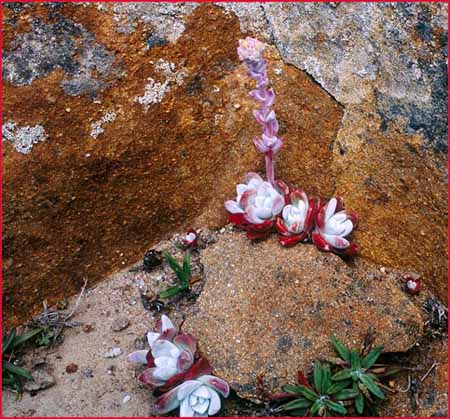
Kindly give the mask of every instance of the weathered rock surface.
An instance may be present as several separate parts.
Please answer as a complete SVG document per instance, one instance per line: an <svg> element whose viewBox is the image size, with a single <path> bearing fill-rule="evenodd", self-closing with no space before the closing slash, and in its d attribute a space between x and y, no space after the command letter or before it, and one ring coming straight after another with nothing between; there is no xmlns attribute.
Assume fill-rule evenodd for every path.
<svg viewBox="0 0 450 419"><path fill-rule="evenodd" d="M19 416L54 417L65 417L73 415L92 417L120 416L133 417L151 417L157 415L153 408L154 400L148 389L138 384L135 369L126 359L126 354L146 346L146 332L154 330L161 314L144 310L140 301L142 292L156 292L170 285L173 280L167 266L158 266L150 272L133 269L127 269L86 290L73 319L95 327L85 328L74 328L65 330L63 344L50 348L41 348L28 352L23 359L25 367L31 371L45 362L58 384L34 396L25 392L19 403L14 392L3 391L2 410L5 417ZM397 363L400 358L402 364L416 367L409 377L419 384L417 393L399 391L388 398L387 402L382 404L380 414L384 416L426 417L447 415L447 337L445 333L439 338L431 339L426 332L424 338L406 354L396 355L388 361ZM272 414L262 405L256 405L231 396L223 405L220 415L226 417L260 417ZM197 315L198 302L183 300L181 304L169 305L167 313L176 325ZM126 332L117 334L110 332L116 316L120 314L130 320L130 325ZM408 372L392 378L395 390L405 390L408 385ZM179 238L175 235L170 242L160 243L159 248L174 251L177 258L181 258L182 252L173 247ZM104 353L119 344L123 354L115 358L104 358ZM425 290L410 300L420 307L430 296ZM70 363L74 363L80 367L75 374L67 374L65 368ZM209 235L209 241L204 233L203 240L210 242L220 237L221 233ZM425 380L419 381L435 362L437 367L432 369ZM78 295L69 299L69 309L75 305ZM127 403L121 403L128 394L132 399ZM198 336L199 342L203 345L203 336ZM417 402L412 403L412 396Z"/></svg>
<svg viewBox="0 0 450 419"><path fill-rule="evenodd" d="M367 264L361 267L348 266L336 255L320 253L311 245L299 245L290 249L282 248L275 238L256 244L249 243L244 234L230 233L222 236L217 243L204 250L202 254L206 283L198 302L199 312L185 323L184 329L199 337L201 348L214 366L216 373L227 381L243 397L257 399L256 376L262 374L267 391L277 391L283 383L295 383L297 370L309 371L314 358L335 357L329 338L333 332L348 346L359 348L367 332L372 329L376 335L375 344L384 344L386 352L404 352L413 346L422 335L423 323L421 312L400 288L396 277Z"/></svg>
<svg viewBox="0 0 450 419"><path fill-rule="evenodd" d="M356 235L363 257L386 266L419 272L442 300L447 301L447 274L446 87L447 4L238 4L224 3L219 5L138 3L94 4L13 4L3 5L3 131L3 291L7 324L15 324L39 309L44 298L54 301L81 288L85 276L92 282L141 258L146 249L170 232L192 225L221 226L225 220L223 201L234 194L234 185L248 169L262 171L263 163L250 142L259 129L250 117L253 104L247 95L251 86L235 53L238 38L252 33L272 45L269 52L271 75L278 97L275 105L285 142L277 162L277 175L317 195L343 194L348 205L361 214L363 221Z"/></svg>
<svg viewBox="0 0 450 419"><path fill-rule="evenodd" d="M5 44L4 56L8 64L4 71L4 120L17 123L16 136L3 143L4 242L4 295L6 307L16 307L5 311L12 322L23 320L47 298L53 300L78 290L85 276L92 282L103 278L105 274L138 260L158 238L180 226L186 227L203 212L202 224L221 225L227 219L222 203L234 193L235 185L247 171L263 169L263 162L252 144L252 138L259 131L251 116L252 102L248 95L250 84L236 56L237 41L242 35L237 18L216 7L197 8L187 19L185 29L174 44L148 47L146 40L150 33L141 30L127 36L114 33L113 17L95 9L72 6L55 9L44 7L25 8L19 18L6 8L7 19L29 22L33 32ZM342 115L342 107L304 73L281 62L273 48L271 54L273 83L280 94L276 105L282 133L291 135L282 153L279 174L315 192L324 191L330 195L334 189L332 172L327 171L332 159L331 145L336 135ZM94 102L89 95L73 96L64 94L63 82L68 70L63 69L64 53L48 56L44 47L49 26L59 38L83 43L81 55L94 56L101 41L109 55L115 50L115 63L127 74L112 81L113 88L96 89ZM25 126L44 126L46 139L29 147L30 153L17 152L17 146L34 140ZM41 70L42 62L53 62L49 72ZM81 37L67 30L73 27L79 28ZM24 76L14 76L25 65ZM82 68L78 62L70 62L70 67ZM24 55L34 57L34 61L23 60ZM17 30L11 23L6 31ZM86 44L84 38L97 40Z"/></svg>

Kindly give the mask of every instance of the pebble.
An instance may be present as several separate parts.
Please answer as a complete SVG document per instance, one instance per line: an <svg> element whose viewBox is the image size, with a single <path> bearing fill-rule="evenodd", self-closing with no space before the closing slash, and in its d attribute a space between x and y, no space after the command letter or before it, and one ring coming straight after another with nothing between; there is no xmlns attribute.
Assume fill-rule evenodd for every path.
<svg viewBox="0 0 450 419"><path fill-rule="evenodd" d="M123 398L122 403L124 404L130 401L131 400L131 396L127 395Z"/></svg>
<svg viewBox="0 0 450 419"><path fill-rule="evenodd" d="M113 322L111 327L114 332L119 332L127 328L130 324L129 320L127 318L121 317L123 318L116 318Z"/></svg>
<svg viewBox="0 0 450 419"><path fill-rule="evenodd" d="M116 347L114 348L113 348L109 351L104 354L104 357L107 358L114 358L120 356L122 352L120 348Z"/></svg>
<svg viewBox="0 0 450 419"><path fill-rule="evenodd" d="M73 363L72 363L68 365L67 365L65 369L68 374L70 374L75 373L78 369L78 365L77 365Z"/></svg>
<svg viewBox="0 0 450 419"><path fill-rule="evenodd" d="M29 392L33 392L45 389L50 387L54 385L55 381L53 377L45 370L40 369L32 372L33 381L26 381L24 385L24 389Z"/></svg>

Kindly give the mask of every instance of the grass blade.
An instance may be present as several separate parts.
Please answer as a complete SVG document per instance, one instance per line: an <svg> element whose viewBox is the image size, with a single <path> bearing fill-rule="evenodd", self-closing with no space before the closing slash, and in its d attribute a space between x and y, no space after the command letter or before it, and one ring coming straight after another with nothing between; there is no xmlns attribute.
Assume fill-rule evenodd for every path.
<svg viewBox="0 0 450 419"><path fill-rule="evenodd" d="M182 290L180 287L176 286L168 288L167 289L161 292L160 291L159 297L163 299L169 298L174 296L181 292Z"/></svg>
<svg viewBox="0 0 450 419"><path fill-rule="evenodd" d="M13 364L8 361L3 362L3 368L4 368L15 375L20 376L29 380L33 380L31 373L23 368L17 366Z"/></svg>
<svg viewBox="0 0 450 419"><path fill-rule="evenodd" d="M12 343L12 348L15 349L22 345L26 342L34 337L40 333L41 333L42 329L41 328L37 328L30 331L22 335L20 335L16 336Z"/></svg>

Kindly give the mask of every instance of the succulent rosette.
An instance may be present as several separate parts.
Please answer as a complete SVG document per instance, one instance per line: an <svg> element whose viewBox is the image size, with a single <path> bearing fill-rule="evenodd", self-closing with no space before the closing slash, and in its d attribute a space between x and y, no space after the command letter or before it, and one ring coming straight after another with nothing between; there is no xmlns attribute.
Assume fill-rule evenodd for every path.
<svg viewBox="0 0 450 419"><path fill-rule="evenodd" d="M247 230L247 237L250 239L257 239L266 237L273 227L275 221L275 217L281 212L285 204L284 191L263 180L257 173L248 173L244 184L237 184L237 197L235 201L230 200L225 203L225 207L230 214L229 219L232 223L239 227ZM283 185L280 181L279 185Z"/></svg>
<svg viewBox="0 0 450 419"><path fill-rule="evenodd" d="M414 277L407 277L405 281L405 288L407 292L413 295L418 294L421 290L422 286L420 278Z"/></svg>
<svg viewBox="0 0 450 419"><path fill-rule="evenodd" d="M196 360L196 340L192 335L185 333L179 333L171 321L167 316L163 315L157 326L159 332L148 332L147 339L151 350L141 350L131 353L128 357L130 362L146 365L148 368L139 376L139 380L143 383L154 389L158 388L162 389L169 388L183 380L187 373L194 368L198 369L207 362L201 358ZM209 371L208 368L199 369Z"/></svg>
<svg viewBox="0 0 450 419"><path fill-rule="evenodd" d="M315 218L315 228L312 234L312 240L319 250L345 255L354 255L358 250L358 246L347 239L347 238L357 226L358 222L358 217L354 212L343 209L343 202L341 198L333 198L326 204L318 200Z"/></svg>
<svg viewBox="0 0 450 419"><path fill-rule="evenodd" d="M198 235L196 231L192 229L190 229L182 240L183 247L187 248L192 247L196 247L198 243Z"/></svg>
<svg viewBox="0 0 450 419"><path fill-rule="evenodd" d="M155 406L159 414L164 414L173 410L180 406L180 417L203 417L213 415L219 412L221 405L220 395L227 398L229 394L229 386L227 382L217 377L210 375L203 375L187 381L169 391L157 399Z"/></svg>
<svg viewBox="0 0 450 419"><path fill-rule="evenodd" d="M305 192L299 189L296 189L290 193L290 204L286 205L283 209L280 217L277 218L275 226L277 230L280 234L279 238L280 244L286 247L292 246L308 237L313 228L315 203L313 199L308 198Z"/></svg>

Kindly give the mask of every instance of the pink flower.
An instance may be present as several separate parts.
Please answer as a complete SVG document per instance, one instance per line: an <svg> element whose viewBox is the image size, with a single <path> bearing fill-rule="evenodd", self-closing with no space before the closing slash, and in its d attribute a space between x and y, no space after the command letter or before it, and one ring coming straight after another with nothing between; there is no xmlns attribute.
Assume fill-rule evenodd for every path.
<svg viewBox="0 0 450 419"><path fill-rule="evenodd" d="M265 238L272 228L274 224L275 217L281 212L285 204L285 198L278 188L265 181L257 173L248 173L246 177L246 184L237 184L237 197L235 201L230 200L225 203L225 207L230 214L229 219L232 223L239 227L247 230L247 236L251 239ZM278 185L284 185L281 181Z"/></svg>
<svg viewBox="0 0 450 419"><path fill-rule="evenodd" d="M275 113L271 108L275 99L275 93L273 89L268 87L270 83L267 72L267 63L262 54L265 47L263 43L253 38L248 37L239 41L238 54L240 59L246 63L249 77L256 81L256 88L250 92L250 96L259 104L260 108L253 111L255 119L261 126L263 131L261 136L253 140L257 149L265 154L266 173L268 182L274 185L275 181L274 162L274 156L280 149L284 141L277 136L279 125Z"/></svg>
<svg viewBox="0 0 450 419"><path fill-rule="evenodd" d="M296 189L290 193L290 204L285 206L282 212L282 216L277 218L275 226L280 234L279 239L280 243L286 247L292 246L306 238L312 230L314 221L314 214L315 204L314 200L307 197L306 193L299 189Z"/></svg>
<svg viewBox="0 0 450 419"><path fill-rule="evenodd" d="M197 241L198 237L196 231L192 229L190 229L187 233L187 234L182 240L183 245L185 248L189 247L193 247L197 246Z"/></svg>
<svg viewBox="0 0 450 419"><path fill-rule="evenodd" d="M312 234L312 240L319 250L337 253L343 255L354 255L358 250L358 246L345 238L356 228L358 221L358 217L353 211L343 210L343 203L342 199L333 198L326 204L322 204L319 198L317 205L317 210L315 218L315 228Z"/></svg>
<svg viewBox="0 0 450 419"><path fill-rule="evenodd" d="M265 48L265 44L254 38L248 37L243 40L239 40L239 46L237 50L239 58L242 61L246 60L257 61L262 59L262 54Z"/></svg>

